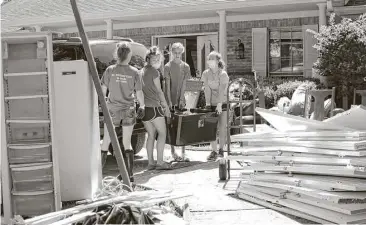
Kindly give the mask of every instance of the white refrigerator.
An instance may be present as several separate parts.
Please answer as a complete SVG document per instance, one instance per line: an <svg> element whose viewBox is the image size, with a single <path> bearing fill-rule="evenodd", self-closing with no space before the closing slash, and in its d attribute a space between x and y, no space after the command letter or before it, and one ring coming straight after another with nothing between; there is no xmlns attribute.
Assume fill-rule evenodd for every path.
<svg viewBox="0 0 366 225"><path fill-rule="evenodd" d="M98 98L91 78L89 74L88 63L82 60L76 60L74 61L62 61L54 62L53 67L54 73L54 91L53 95L54 101L54 116L55 120L54 127L57 138L56 142L59 159L61 196L61 201L72 201L86 199L91 199L101 186L102 176L100 145L99 114L98 109Z"/></svg>

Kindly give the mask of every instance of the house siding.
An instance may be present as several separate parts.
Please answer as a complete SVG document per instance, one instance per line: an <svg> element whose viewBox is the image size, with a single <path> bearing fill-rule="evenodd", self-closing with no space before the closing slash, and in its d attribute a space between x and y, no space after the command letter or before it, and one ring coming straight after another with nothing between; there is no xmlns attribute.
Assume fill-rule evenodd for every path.
<svg viewBox="0 0 366 225"><path fill-rule="evenodd" d="M269 28L280 27L297 26L318 24L320 18L316 17L305 17L303 18L275 19L271 20L261 20L251 21L231 22L227 23L227 63L228 73L231 75L239 75L252 73L252 28L268 27ZM116 36L127 37L148 47L151 45L151 37L155 35L171 35L192 33L219 32L219 23L212 23L210 24L197 24L177 26L152 27L148 28L124 29L114 30L113 35ZM235 51L238 39L240 38L245 47L244 59L237 59ZM106 38L106 31L93 31L91 32L86 32L89 38ZM69 33L64 36L69 37L78 36L78 33Z"/></svg>

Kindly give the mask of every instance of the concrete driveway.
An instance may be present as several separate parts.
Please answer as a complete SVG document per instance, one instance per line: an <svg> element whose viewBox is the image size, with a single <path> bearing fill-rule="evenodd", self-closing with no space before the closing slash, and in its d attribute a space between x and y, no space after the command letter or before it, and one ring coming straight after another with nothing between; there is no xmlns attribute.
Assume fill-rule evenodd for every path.
<svg viewBox="0 0 366 225"><path fill-rule="evenodd" d="M201 225L206 224L210 225L249 224L270 224L274 225L301 224L307 224L312 222L282 214L267 208L260 206L241 200L235 198L234 194L239 182L238 176L233 175L232 179L228 182L219 182L218 164L215 162L206 162L206 156L210 153L206 151L185 151L191 160L189 163L178 163L174 164L174 170L168 171L146 171L147 163L146 151L144 148L136 158L135 167L135 182L159 190L184 190L194 195L186 199L176 200L177 204L182 205L185 203L189 204L191 213L190 224L195 225ZM112 156L109 156L106 167L104 169L104 176L116 176L118 172L116 161ZM168 145L165 152L165 156L170 156L170 150ZM178 152L180 155L180 148Z"/></svg>

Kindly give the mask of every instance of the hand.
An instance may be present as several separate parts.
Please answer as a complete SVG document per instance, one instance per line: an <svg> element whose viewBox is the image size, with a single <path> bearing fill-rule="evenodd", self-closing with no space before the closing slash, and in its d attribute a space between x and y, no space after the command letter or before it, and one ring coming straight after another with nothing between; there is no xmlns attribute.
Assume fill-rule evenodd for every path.
<svg viewBox="0 0 366 225"><path fill-rule="evenodd" d="M165 117L170 118L171 118L171 113L169 109L167 108L165 111Z"/></svg>
<svg viewBox="0 0 366 225"><path fill-rule="evenodd" d="M218 103L216 109L217 114L221 114L222 112L222 104L220 103Z"/></svg>
<svg viewBox="0 0 366 225"><path fill-rule="evenodd" d="M186 105L184 101L180 101L179 104L179 108L181 109L185 108Z"/></svg>
<svg viewBox="0 0 366 225"><path fill-rule="evenodd" d="M143 107L139 107L137 111L137 119L142 119L145 115L145 108Z"/></svg>
<svg viewBox="0 0 366 225"><path fill-rule="evenodd" d="M168 106L171 111L173 109L173 105L171 101L169 101Z"/></svg>

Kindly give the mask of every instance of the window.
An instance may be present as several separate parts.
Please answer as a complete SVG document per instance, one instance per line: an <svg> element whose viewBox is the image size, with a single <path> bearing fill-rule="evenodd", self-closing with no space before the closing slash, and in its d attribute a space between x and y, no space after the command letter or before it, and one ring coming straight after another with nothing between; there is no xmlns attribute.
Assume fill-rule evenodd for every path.
<svg viewBox="0 0 366 225"><path fill-rule="evenodd" d="M269 51L269 73L272 75L303 75L303 33L301 27L297 28L294 28L278 28L270 30Z"/></svg>

